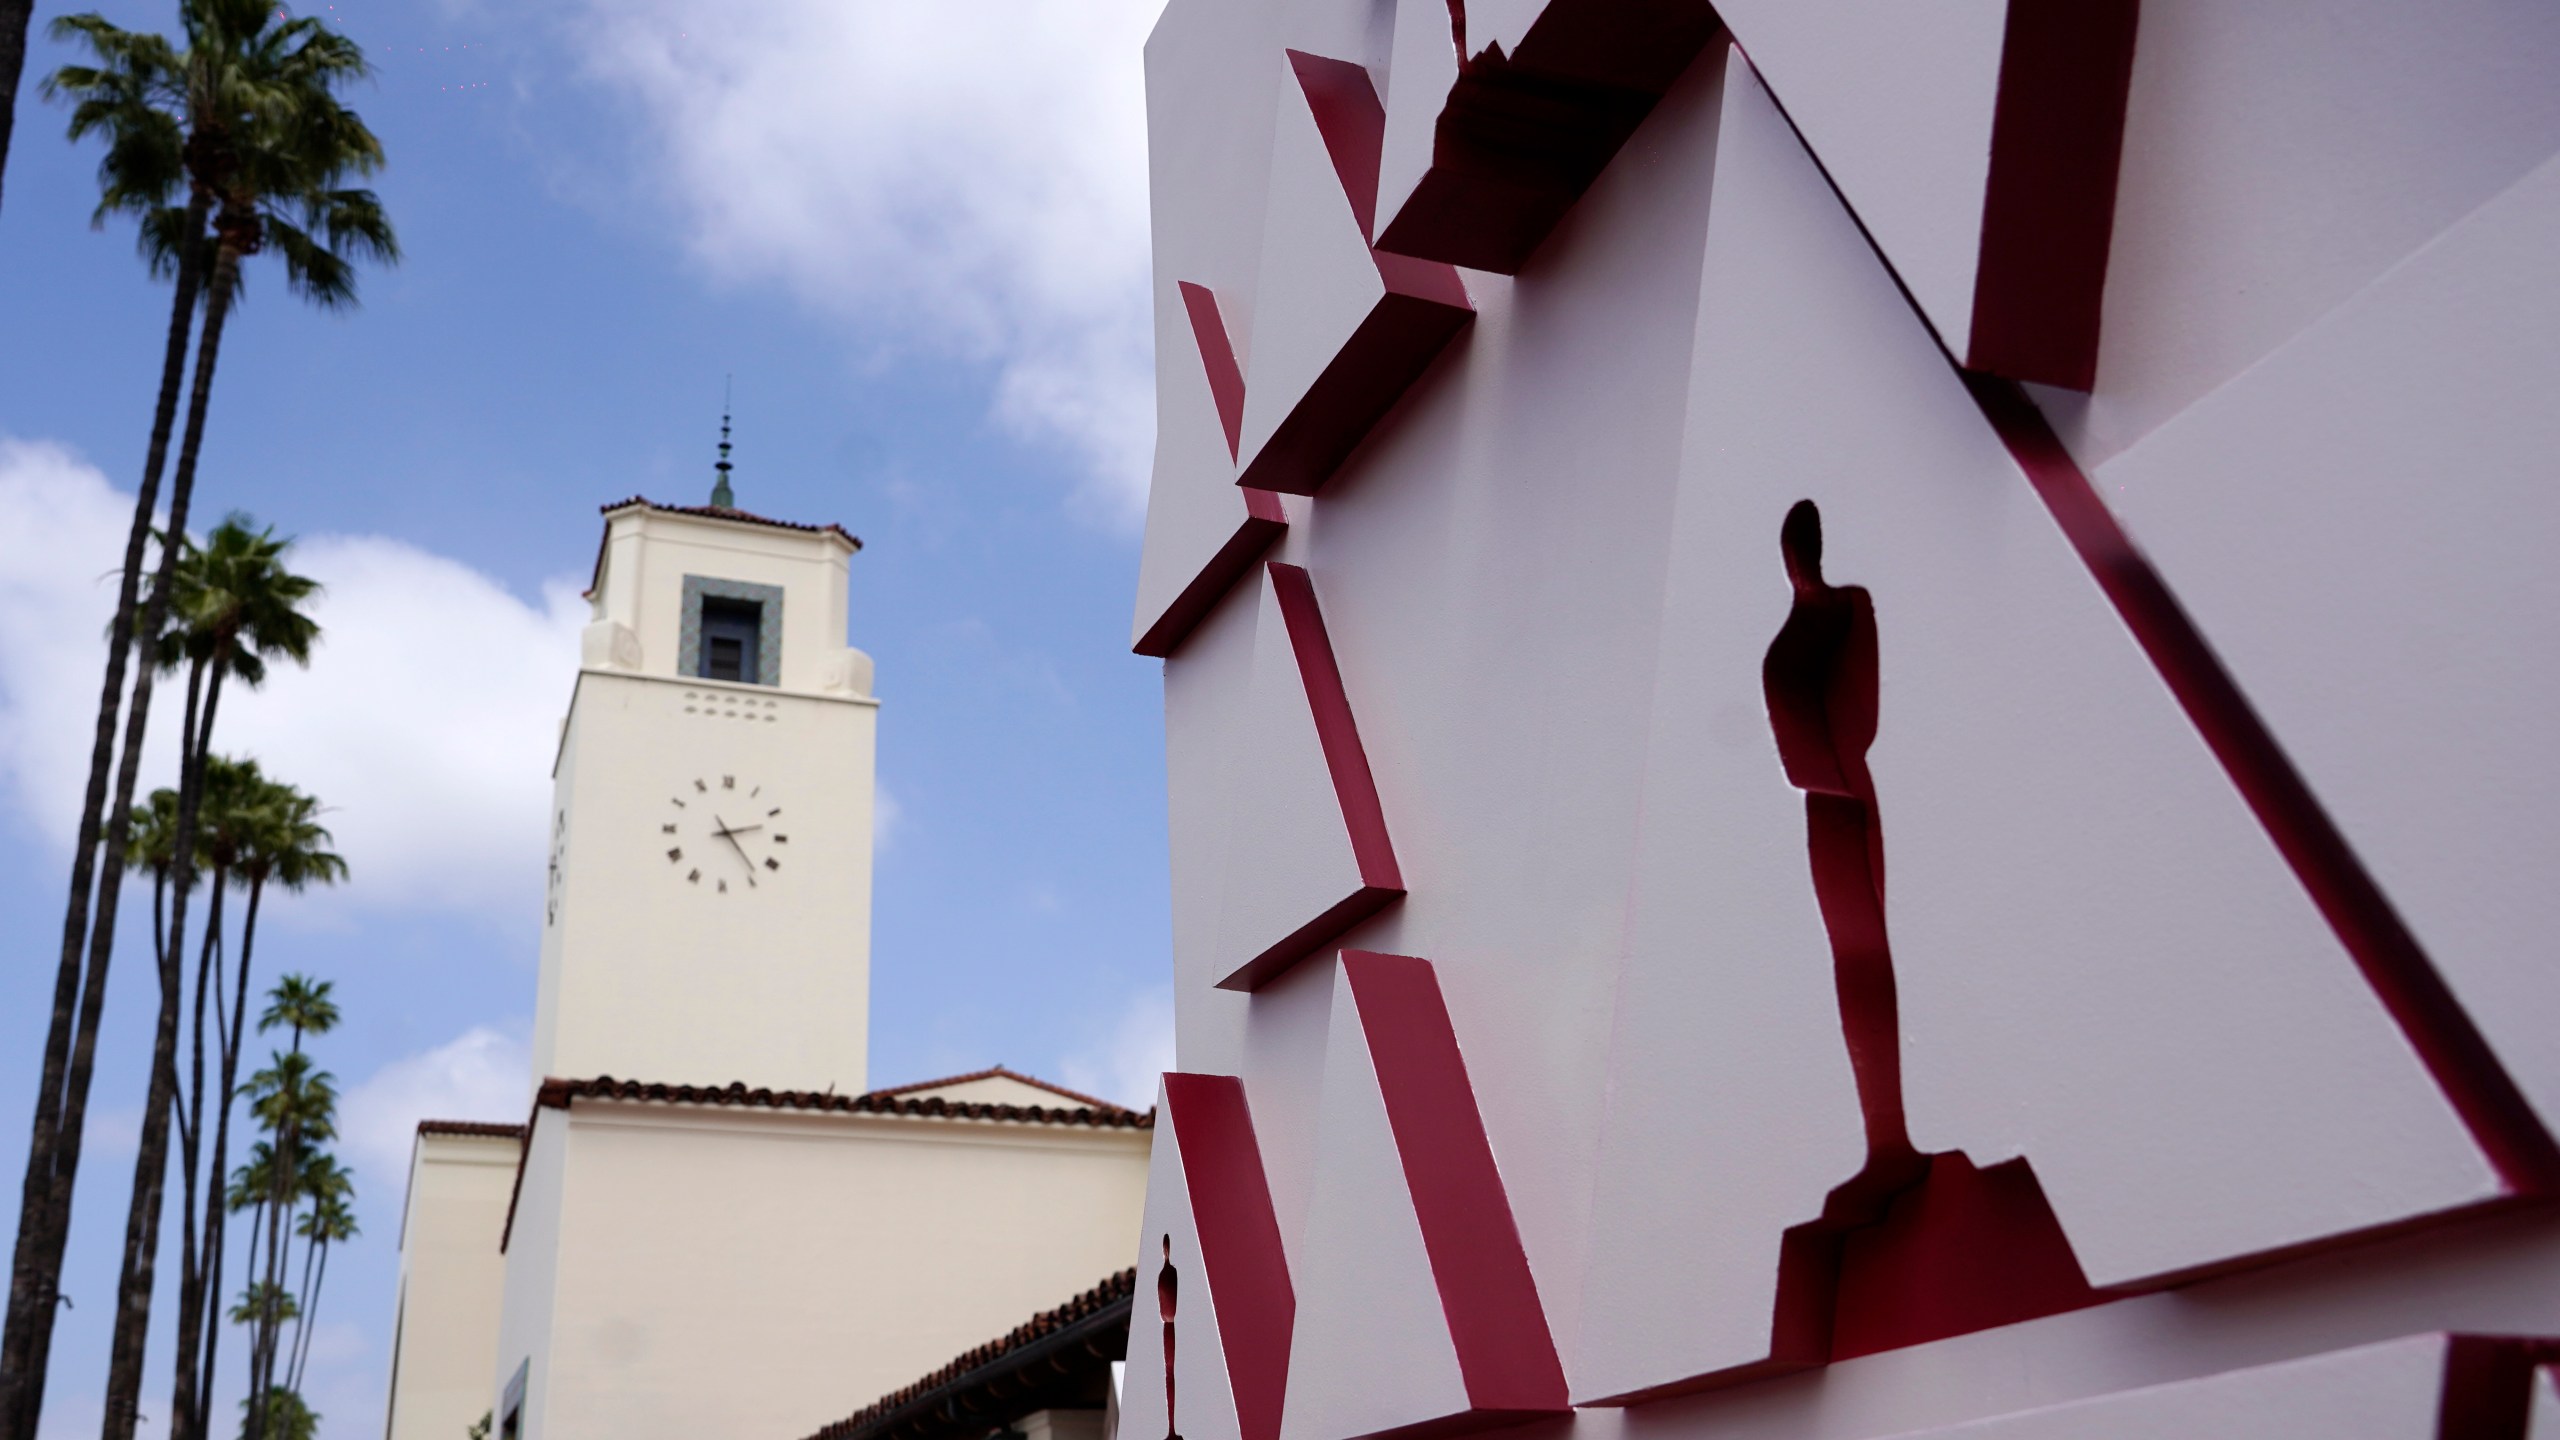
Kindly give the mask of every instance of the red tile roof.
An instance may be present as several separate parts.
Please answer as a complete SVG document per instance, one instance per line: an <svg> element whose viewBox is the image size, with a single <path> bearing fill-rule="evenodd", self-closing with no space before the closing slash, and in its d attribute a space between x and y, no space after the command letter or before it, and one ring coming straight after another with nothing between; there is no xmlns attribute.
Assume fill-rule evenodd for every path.
<svg viewBox="0 0 2560 1440"><path fill-rule="evenodd" d="M725 520L799 532L832 534L842 538L858 550L862 542L838 524L815 524L774 519L735 508L708 506L688 506L661 504L637 495L600 507L600 513L608 516L630 507L638 506L659 512Z"/></svg>
<svg viewBox="0 0 2560 1440"><path fill-rule="evenodd" d="M466 1136L523 1140L526 1128L521 1124L453 1120L425 1119L418 1122L417 1133L423 1135Z"/></svg>
<svg viewBox="0 0 2560 1440"><path fill-rule="evenodd" d="M1008 1105L947 1100L941 1097L907 1098L895 1091L875 1091L852 1095L748 1087L738 1081L719 1088L621 1080L606 1076L589 1079L548 1078L538 1087L533 1108L536 1116L544 1108L566 1110L574 1099L755 1108L1090 1127L1098 1129L1152 1130L1157 1120L1154 1110L1136 1111L1099 1101L1073 1108ZM501 1245L502 1254L508 1248L530 1148L532 1116L518 1131L521 1148Z"/></svg>
<svg viewBox="0 0 2560 1440"><path fill-rule="evenodd" d="M1099 1128L1152 1128L1155 1115L1080 1096L1078 1106L1030 1106L911 1096L904 1092L918 1087L843 1095L837 1093L751 1088L735 1081L722 1088L620 1080L608 1076L585 1080L546 1079L536 1095L537 1107L564 1108L572 1098L910 1116L1093 1126Z"/></svg>
<svg viewBox="0 0 2560 1440"><path fill-rule="evenodd" d="M1062 1399L1033 1388L1071 1376L1078 1360L1099 1368L1098 1378L1107 1386L1108 1363L1124 1356L1135 1287L1135 1268L1118 1272L1064 1304L1036 1315L1000 1338L967 1351L926 1376L884 1396L845 1419L823 1427L808 1440L892 1440L926 1436L953 1426L975 1435ZM991 1414L989 1408L1001 1402L1011 1413Z"/></svg>
<svg viewBox="0 0 2560 1440"><path fill-rule="evenodd" d="M920 1090L939 1089L990 1078L1008 1079L1068 1098L1083 1106L1105 1109L1121 1109L1111 1102L997 1065L988 1068L963 1074L887 1088L872 1093L880 1095L906 1095Z"/></svg>

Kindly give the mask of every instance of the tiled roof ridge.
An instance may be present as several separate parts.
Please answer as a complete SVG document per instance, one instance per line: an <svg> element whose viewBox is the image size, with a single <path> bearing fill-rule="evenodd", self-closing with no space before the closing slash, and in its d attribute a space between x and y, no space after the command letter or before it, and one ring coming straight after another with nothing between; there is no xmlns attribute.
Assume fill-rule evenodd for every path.
<svg viewBox="0 0 2560 1440"><path fill-rule="evenodd" d="M1064 1304L1036 1315L1000 1338L971 1349L927 1375L882 1397L850 1416L822 1427L808 1440L855 1440L863 1431L931 1393L944 1388L1030 1344L1129 1302L1135 1294L1135 1267L1115 1273Z"/></svg>
<svg viewBox="0 0 2560 1440"><path fill-rule="evenodd" d="M1080 1125L1098 1129L1153 1129L1156 1113L1106 1105L1075 1108L1024 1106L946 1100L938 1096L912 1100L889 1092L866 1092L852 1095L749 1087L739 1081L716 1087L633 1081L603 1075L589 1079L546 1078L537 1089L532 1114L545 1108L566 1110L573 1099L721 1106L1060 1125ZM518 1136L521 1145L516 1178L501 1241L501 1253L508 1249L532 1134L531 1114Z"/></svg>
<svg viewBox="0 0 2560 1440"><path fill-rule="evenodd" d="M848 1094L750 1087L739 1081L712 1087L600 1077L589 1079L545 1079L537 1094L537 1107L562 1108L575 1098L813 1111L824 1113L857 1113L1090 1126L1096 1128L1152 1128L1155 1114L1100 1102L1075 1107L1015 1105L931 1097L915 1098L886 1090Z"/></svg>
<svg viewBox="0 0 2560 1440"><path fill-rule="evenodd" d="M470 1136L522 1140L526 1127L517 1123L437 1119L422 1119L418 1122L416 1134L424 1135Z"/></svg>
<svg viewBox="0 0 2560 1440"><path fill-rule="evenodd" d="M831 533L844 539L858 550L863 543L837 523L818 524L777 519L731 507L678 505L652 501L644 496L635 495L600 507L600 514L608 515L636 505L655 511L739 522L808 533Z"/></svg>
<svg viewBox="0 0 2560 1440"><path fill-rule="evenodd" d="M1114 1103L998 1064L987 1068L958 1075L888 1087L872 1092L879 1095L904 1095L920 1090L935 1089L992 1078L1006 1078L1070 1098L1090 1107L1106 1109L1125 1109Z"/></svg>

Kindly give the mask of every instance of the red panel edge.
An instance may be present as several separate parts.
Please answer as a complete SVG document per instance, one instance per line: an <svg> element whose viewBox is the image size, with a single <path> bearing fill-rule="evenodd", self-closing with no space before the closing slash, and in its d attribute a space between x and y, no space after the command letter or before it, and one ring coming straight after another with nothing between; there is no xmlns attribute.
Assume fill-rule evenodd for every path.
<svg viewBox="0 0 2560 1440"><path fill-rule="evenodd" d="M1244 992L1255 991L1356 924L1372 916L1404 895L1403 889L1386 889L1364 885L1218 981L1215 988Z"/></svg>
<svg viewBox="0 0 2560 1440"><path fill-rule="evenodd" d="M1472 309L1456 269L1444 261L1382 251L1375 246L1375 213L1385 125L1384 107L1365 66L1290 49L1287 54L1362 235L1388 292L1462 309Z"/></svg>
<svg viewBox="0 0 2560 1440"><path fill-rule="evenodd" d="M2533 1378L2538 1368L2560 1362L2560 1341L2548 1338L2459 1334L2448 1335L2436 1440L2526 1440L2531 1419Z"/></svg>
<svg viewBox="0 0 2560 1440"><path fill-rule="evenodd" d="M1300 85L1365 241L1373 237L1385 114L1367 70L1359 64L1292 49L1284 52Z"/></svg>
<svg viewBox="0 0 2560 1440"><path fill-rule="evenodd" d="M1214 293L1204 286L1183 280L1177 283L1212 392L1232 461L1237 456L1245 392L1244 380Z"/></svg>
<svg viewBox="0 0 2560 1440"><path fill-rule="evenodd" d="M1284 1401L1295 1311L1294 1292L1242 1081L1230 1076L1169 1072L1164 1077L1167 1105L1183 1164L1186 1184L1243 1440L1277 1440Z"/></svg>
<svg viewBox="0 0 2560 1440"><path fill-rule="evenodd" d="M1389 287L1239 474L1238 485L1288 494L1315 495L1476 314L1462 302L1453 304Z"/></svg>
<svg viewBox="0 0 2560 1440"><path fill-rule="evenodd" d="M1705 0L1550 0L1509 56L1496 44L1470 52L1460 36L1461 69L1435 117L1432 163L1386 221L1378 243L1392 252L1515 275L1607 166L1663 94L1723 28ZM1453 20L1463 29L1463 0L1452 0Z"/></svg>
<svg viewBox="0 0 2560 1440"><path fill-rule="evenodd" d="M1278 497L1266 491L1244 487L1245 513L1230 536L1132 646L1133 653L1156 658L1169 658L1219 600L1288 527Z"/></svg>
<svg viewBox="0 0 2560 1440"><path fill-rule="evenodd" d="M1565 1380L1432 963L1415 957L1346 950L1341 960L1360 1017L1473 1413L1569 1411Z"/></svg>
<svg viewBox="0 0 2560 1440"><path fill-rule="evenodd" d="M1287 53L1385 293L1341 344L1318 376L1244 468L1238 483L1285 493L1315 495L1365 435L1379 422L1474 314L1459 273L1449 264L1383 252L1371 244L1385 113L1364 66L1290 49Z"/></svg>
<svg viewBox="0 0 2560 1440"><path fill-rule="evenodd" d="M1301 567L1274 561L1266 566L1287 632L1364 886L1398 892L1404 889L1375 783L1308 572Z"/></svg>
<svg viewBox="0 0 2560 1440"><path fill-rule="evenodd" d="M2103 297L2138 20L2139 0L2011 0L2006 16L1966 367L2008 377L2085 390L2094 383Z"/></svg>
<svg viewBox="0 0 2560 1440"><path fill-rule="evenodd" d="M2335 823L2170 589L2138 549L2036 407L2007 380L1969 373L1965 380L1984 414L2098 585L2204 740L2510 1192L2534 1197L2560 1193L2560 1149Z"/></svg>
<svg viewBox="0 0 2560 1440"><path fill-rule="evenodd" d="M1451 1436L1479 1434L1488 1431L1559 1419L1558 1412L1546 1409L1526 1410L1492 1410L1473 1408L1446 1416L1349 1437L1345 1440L1444 1440Z"/></svg>

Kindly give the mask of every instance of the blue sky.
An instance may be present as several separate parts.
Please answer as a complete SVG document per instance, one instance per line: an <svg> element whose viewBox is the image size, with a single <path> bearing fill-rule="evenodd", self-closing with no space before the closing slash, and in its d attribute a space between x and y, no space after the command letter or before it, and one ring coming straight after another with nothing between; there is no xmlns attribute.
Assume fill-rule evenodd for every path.
<svg viewBox="0 0 2560 1440"><path fill-rule="evenodd" d="M740 503L778 517L841 521L867 542L853 569L851 635L879 662L881 783L894 805L876 875L872 1080L884 1084L1002 1062L1141 1099L1170 1050L1161 749L1156 667L1125 652L1151 406L1146 377L1144 164L1137 51L1154 6L1034 0L762 0L733 14L668 0L347 0L321 9L367 46L382 75L356 98L392 157L378 184L410 255L343 318L309 312L262 270L227 342L199 489L201 517L239 508L302 538L303 567L330 585L317 663L236 709L227 741L330 803L353 883L273 907L258 952L263 977L298 969L335 980L348 1022L317 1047L346 1090L366 1237L334 1260L310 1391L333 1437L379 1426L406 1128L420 1110L519 1118L539 921L547 735L568 692L577 604L604 503L633 493L693 504L707 493L723 376L735 374ZM18 1175L112 565L140 463L167 305L119 230L89 231L94 150L72 150L32 82L64 57L35 46L0 214L0 916L0 1174ZM138 944L118 957L46 1434L93 1430L152 995ZM119 24L166 26L167 4L104 4ZM166 1343L152 1355L151 1409L165 1393Z"/></svg>

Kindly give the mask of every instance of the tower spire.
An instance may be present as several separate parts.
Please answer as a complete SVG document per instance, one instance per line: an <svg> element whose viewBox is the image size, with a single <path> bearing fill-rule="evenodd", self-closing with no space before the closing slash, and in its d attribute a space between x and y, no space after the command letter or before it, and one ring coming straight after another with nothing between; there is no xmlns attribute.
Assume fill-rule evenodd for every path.
<svg viewBox="0 0 2560 1440"><path fill-rule="evenodd" d="M730 457L732 447L730 438L731 422L730 383L724 376L724 403L720 442L718 448L719 457L715 464L716 477L710 500L711 507L722 509L735 509L735 499L729 477L733 466Z"/></svg>

